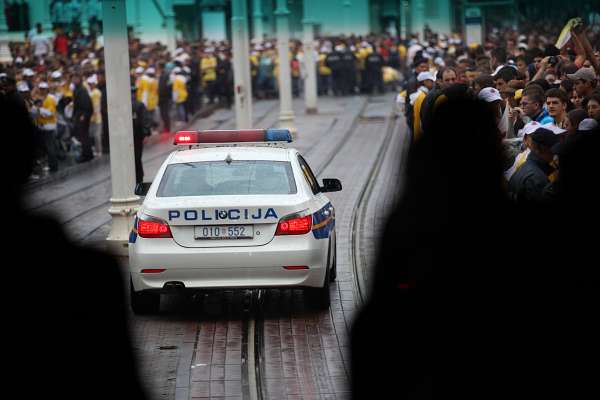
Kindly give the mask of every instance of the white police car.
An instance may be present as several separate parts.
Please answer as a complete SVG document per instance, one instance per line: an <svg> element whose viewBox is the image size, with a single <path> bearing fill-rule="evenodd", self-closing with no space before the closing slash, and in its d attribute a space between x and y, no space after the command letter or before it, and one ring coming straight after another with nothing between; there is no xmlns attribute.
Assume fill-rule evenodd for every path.
<svg viewBox="0 0 600 400"><path fill-rule="evenodd" d="M333 205L323 193L342 190L338 179L323 179L323 186L319 185L309 166L296 149L285 148L285 142L292 142L289 130L269 129L265 130L177 132L174 143L180 147L165 160L152 184L137 187L135 193L146 196L136 216L129 241L132 310L137 313L158 312L161 292L172 289L263 288L283 288L302 287L313 306L324 308L329 307L329 284L336 276L335 214Z"/></svg>

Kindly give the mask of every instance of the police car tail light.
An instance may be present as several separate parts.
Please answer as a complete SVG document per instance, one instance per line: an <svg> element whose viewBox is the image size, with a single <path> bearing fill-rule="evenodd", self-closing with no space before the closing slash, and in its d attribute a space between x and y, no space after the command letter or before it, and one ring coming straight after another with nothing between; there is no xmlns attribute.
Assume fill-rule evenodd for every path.
<svg viewBox="0 0 600 400"><path fill-rule="evenodd" d="M300 217L285 218L279 221L275 235L298 235L305 234L311 231L312 225L312 218L311 214L306 216Z"/></svg>
<svg viewBox="0 0 600 400"><path fill-rule="evenodd" d="M139 219L137 230L140 237L147 238L172 238L172 234L168 224L162 221L158 220L147 220Z"/></svg>
<svg viewBox="0 0 600 400"><path fill-rule="evenodd" d="M181 131L176 133L174 143L176 145L211 144L232 143L250 143L273 142L292 142L292 137L289 129L249 129L245 130L217 130L195 131Z"/></svg>

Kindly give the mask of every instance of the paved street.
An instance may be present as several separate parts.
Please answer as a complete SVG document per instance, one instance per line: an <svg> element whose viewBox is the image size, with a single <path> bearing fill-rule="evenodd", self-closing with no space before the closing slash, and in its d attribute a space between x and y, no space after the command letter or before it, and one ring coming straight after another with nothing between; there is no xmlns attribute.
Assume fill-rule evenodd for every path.
<svg viewBox="0 0 600 400"><path fill-rule="evenodd" d="M336 209L337 253L338 279L331 287L332 303L330 310L322 312L306 309L301 290L269 290L256 293L227 291L188 300L173 296L165 296L160 315L139 317L130 313L133 338L139 361L140 374L152 399L250 398L249 372L256 372L262 399L350 399L349 331L357 310L369 291L370 278L376 258L377 239L386 217L394 205L397 190L402 184L400 176L407 140L404 120L391 118L393 95L368 97L319 98L319 114L305 115L303 100L294 101L298 133L294 146L303 154L319 178L340 178L344 191L329 195ZM27 199L28 207L36 212L54 215L62 223L70 238L100 248L110 229L110 217L107 211L111 192L109 163L105 160L83 171L41 186L31 187ZM145 180L150 180L173 147L169 137L157 137L144 149ZM192 129L234 129L233 111L221 109L193 123ZM254 127L276 127L279 108L277 101L260 101L255 104ZM248 324L250 320L256 327L256 367L248 364ZM124 272L128 261L123 259Z"/></svg>

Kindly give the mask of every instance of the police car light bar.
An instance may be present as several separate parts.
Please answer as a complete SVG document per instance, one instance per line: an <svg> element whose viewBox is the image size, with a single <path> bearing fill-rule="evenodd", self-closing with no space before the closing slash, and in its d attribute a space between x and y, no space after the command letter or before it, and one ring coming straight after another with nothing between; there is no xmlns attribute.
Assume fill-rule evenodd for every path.
<svg viewBox="0 0 600 400"><path fill-rule="evenodd" d="M251 129L247 130L217 130L195 131L180 131L176 133L174 140L174 145L216 144L237 143L256 143L279 142L292 142L292 137L289 129Z"/></svg>

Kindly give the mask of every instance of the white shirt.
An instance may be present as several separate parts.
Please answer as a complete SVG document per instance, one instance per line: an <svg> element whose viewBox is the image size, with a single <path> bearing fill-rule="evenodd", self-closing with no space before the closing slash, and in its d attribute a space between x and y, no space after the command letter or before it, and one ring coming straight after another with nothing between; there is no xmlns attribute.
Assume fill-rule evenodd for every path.
<svg viewBox="0 0 600 400"><path fill-rule="evenodd" d="M50 41L47 37L42 34L37 34L32 37L31 42L31 46L33 47L35 56L45 56L51 52L51 45Z"/></svg>

